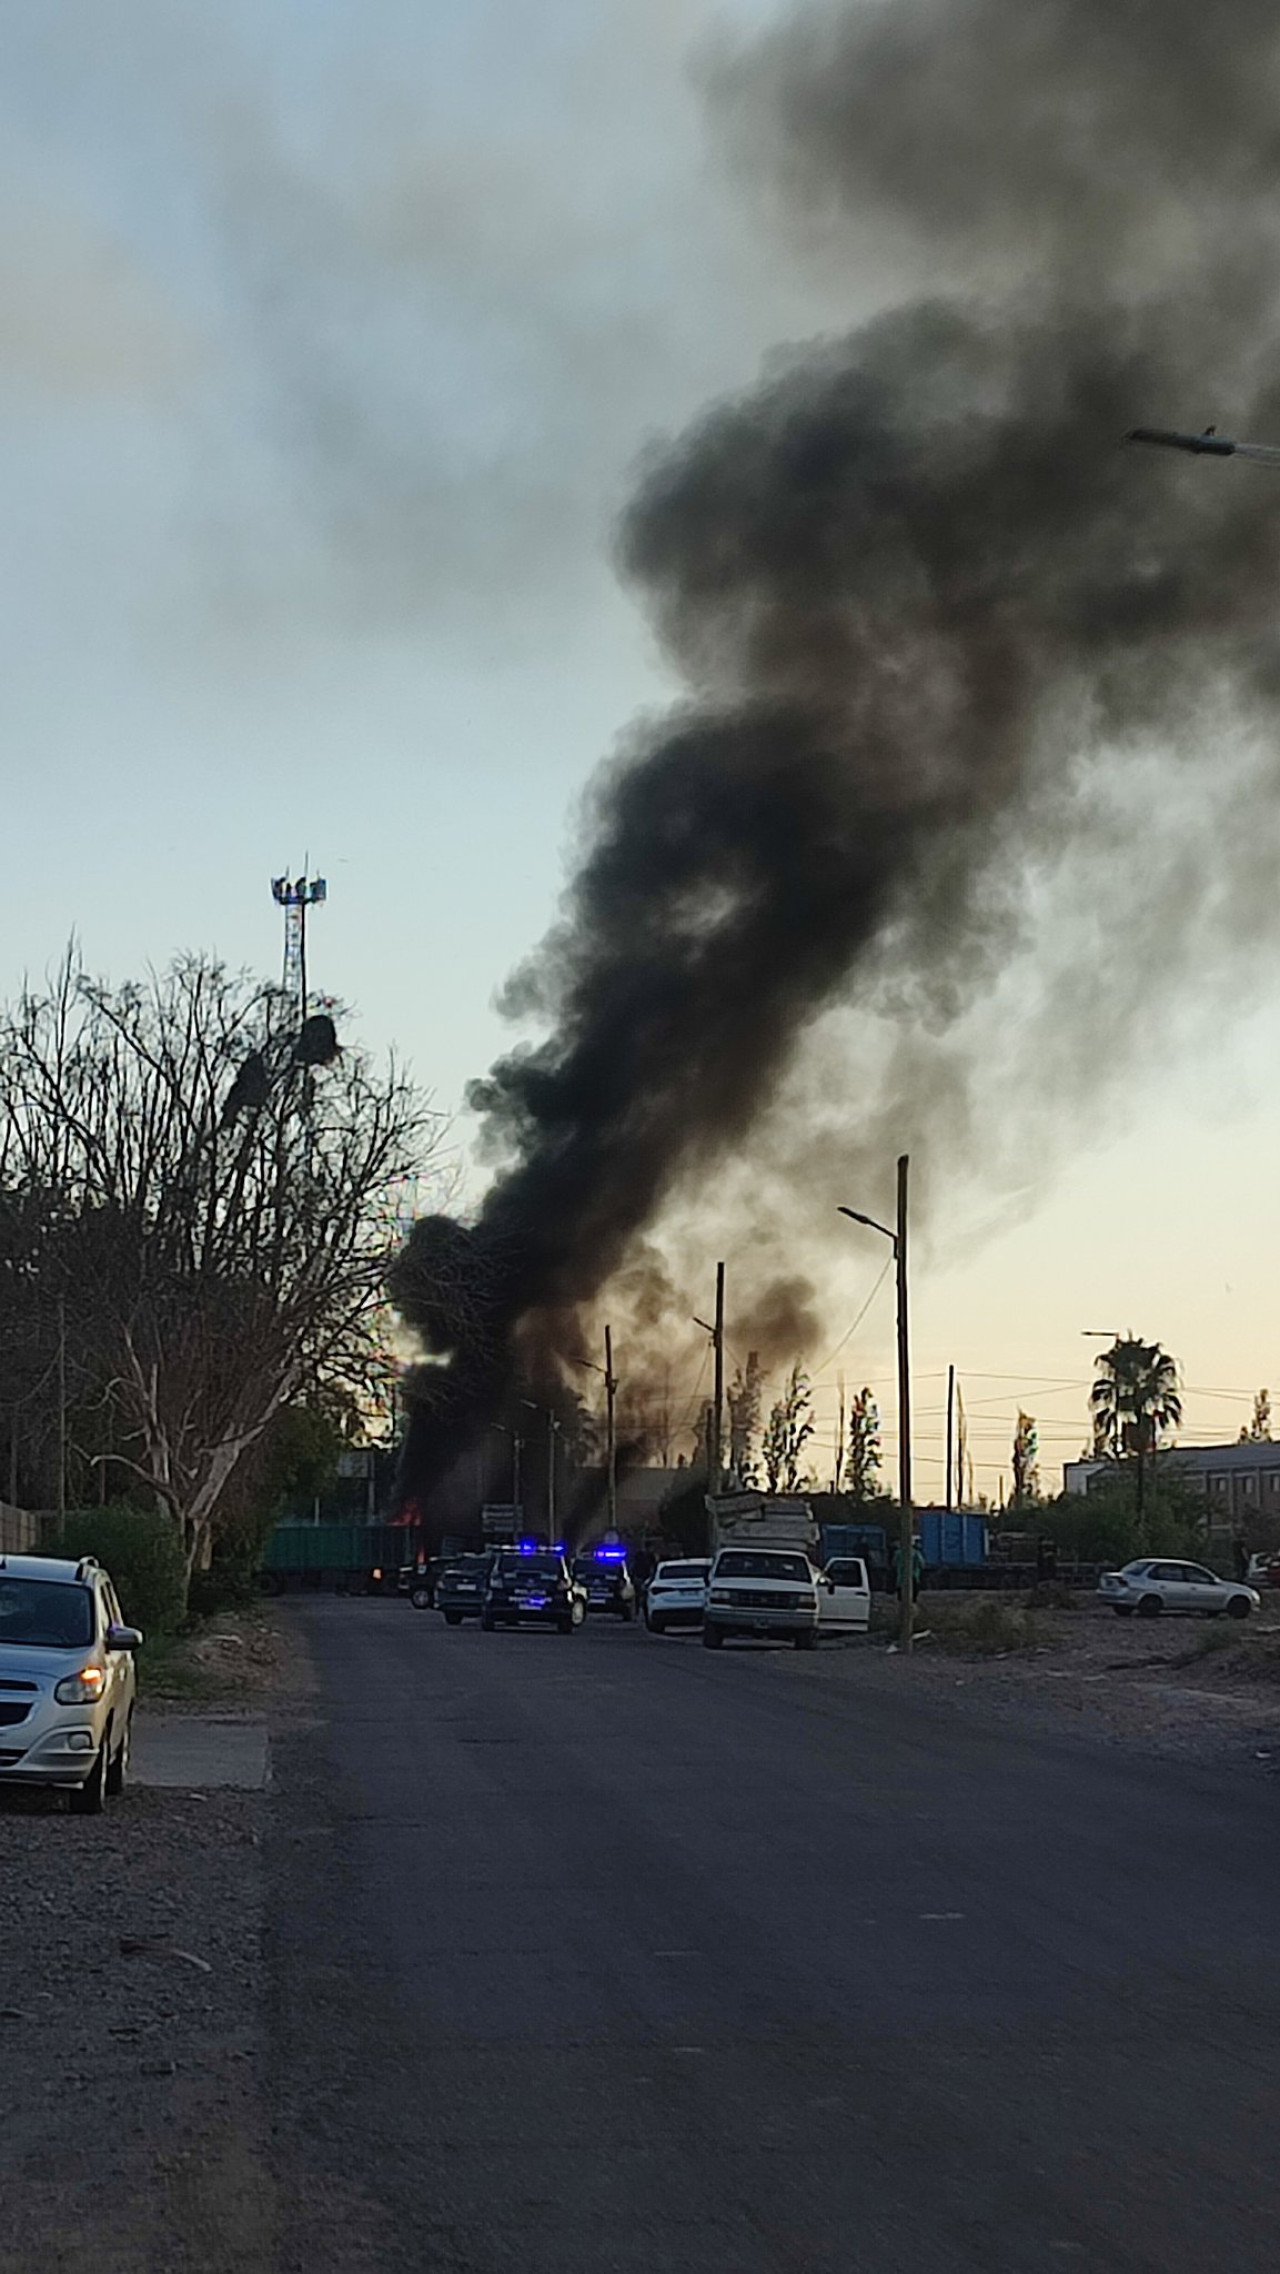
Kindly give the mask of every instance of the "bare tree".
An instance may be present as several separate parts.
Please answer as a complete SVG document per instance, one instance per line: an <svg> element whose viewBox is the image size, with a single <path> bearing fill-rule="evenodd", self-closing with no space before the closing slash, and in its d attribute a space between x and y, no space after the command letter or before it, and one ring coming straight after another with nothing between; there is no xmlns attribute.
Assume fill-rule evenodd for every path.
<svg viewBox="0 0 1280 2274"><path fill-rule="evenodd" d="M113 1449L88 1456L126 1470L169 1510L181 1531L189 1571L202 1560L232 1474L286 1402L335 1384L361 1405L385 1399L394 1367L384 1281L407 1189L439 1153L441 1125L394 1064L378 1073L363 1053L338 1047L331 1006L299 1026L296 1009L279 991L193 956L140 984L111 988L90 979L71 956L49 987L0 1012L0 1196L10 1234L1 1263L11 1297L26 1298L38 1352L48 1348L50 1304L60 1305L78 1381L90 1385Z"/></svg>

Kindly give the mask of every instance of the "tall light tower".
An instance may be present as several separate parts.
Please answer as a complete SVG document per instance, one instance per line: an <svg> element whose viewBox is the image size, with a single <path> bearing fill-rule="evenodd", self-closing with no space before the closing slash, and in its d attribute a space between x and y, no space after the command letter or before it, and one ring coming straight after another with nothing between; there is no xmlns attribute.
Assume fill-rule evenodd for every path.
<svg viewBox="0 0 1280 2274"><path fill-rule="evenodd" d="M283 984L286 993L295 996L298 1002L301 1022L306 1020L308 1000L306 958L306 916L308 908L324 904L327 898L327 881L321 877L307 878L305 874L295 880L282 875L271 880L272 898L285 910L285 937Z"/></svg>

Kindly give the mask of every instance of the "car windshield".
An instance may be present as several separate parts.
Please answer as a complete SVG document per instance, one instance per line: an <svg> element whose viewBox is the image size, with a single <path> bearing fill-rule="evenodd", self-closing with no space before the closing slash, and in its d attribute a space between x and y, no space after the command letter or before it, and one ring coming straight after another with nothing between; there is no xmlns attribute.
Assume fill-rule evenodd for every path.
<svg viewBox="0 0 1280 2274"><path fill-rule="evenodd" d="M626 1569L622 1560L597 1558L589 1555L574 1559L573 1569L575 1576L582 1579L609 1578L622 1575Z"/></svg>
<svg viewBox="0 0 1280 2274"><path fill-rule="evenodd" d="M72 1583L12 1577L0 1573L0 1644L44 1648L82 1649L93 1640L92 1596L88 1588Z"/></svg>
<svg viewBox="0 0 1280 2274"><path fill-rule="evenodd" d="M795 1581L808 1581L812 1576L805 1557L795 1554L741 1551L723 1552L716 1566L716 1578L754 1578Z"/></svg>
<svg viewBox="0 0 1280 2274"><path fill-rule="evenodd" d="M487 1569L488 1557L476 1555L457 1559L448 1566L442 1576L446 1580L460 1577L471 1578L483 1573Z"/></svg>
<svg viewBox="0 0 1280 2274"><path fill-rule="evenodd" d="M543 1579L558 1578L561 1568L560 1559L553 1554L519 1553L504 1553L498 1558L497 1569L500 1575L505 1578L532 1576Z"/></svg>
<svg viewBox="0 0 1280 2274"><path fill-rule="evenodd" d="M710 1567L708 1563L694 1561L665 1563L660 1565L655 1575L656 1579L662 1581L700 1581L706 1578Z"/></svg>

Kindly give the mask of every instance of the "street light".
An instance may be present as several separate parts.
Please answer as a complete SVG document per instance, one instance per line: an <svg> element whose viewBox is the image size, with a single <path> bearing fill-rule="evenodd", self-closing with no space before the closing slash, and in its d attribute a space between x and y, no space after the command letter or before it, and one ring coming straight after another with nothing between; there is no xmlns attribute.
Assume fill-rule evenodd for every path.
<svg viewBox="0 0 1280 2274"><path fill-rule="evenodd" d="M521 1458L523 1447L523 1440L518 1432L499 1422L493 1422L489 1425L492 1430L510 1436L512 1445L512 1516L517 1535L521 1528L520 1489L521 1483Z"/></svg>
<svg viewBox="0 0 1280 2274"><path fill-rule="evenodd" d="M573 1357L572 1362L595 1371L604 1377L606 1395L607 1437L606 1459L608 1528L611 1533L617 1533L617 1504L615 1403L618 1381L613 1372L611 1326L604 1329L605 1343L605 1363L603 1367L597 1362L583 1356Z"/></svg>
<svg viewBox="0 0 1280 2274"><path fill-rule="evenodd" d="M909 1155L903 1154L897 1161L897 1217L896 1232L860 1211L842 1206L837 1210L851 1220L875 1231L890 1240L896 1264L899 1462L900 1531L899 1536L900 1649L909 1655L913 1646L914 1618L914 1533L911 1468L907 1256L908 1217L907 1212Z"/></svg>
<svg viewBox="0 0 1280 2274"><path fill-rule="evenodd" d="M554 1546L556 1539L556 1441L562 1425L551 1409L538 1406L534 1401L522 1398L520 1402L529 1410L544 1413L548 1424L548 1459L547 1490L548 1546Z"/></svg>
<svg viewBox="0 0 1280 2274"><path fill-rule="evenodd" d="M1198 433L1192 433L1141 426L1127 431L1123 441L1174 449L1192 454L1225 457L1237 455L1273 465L1280 465L1280 447L1236 441L1219 435L1215 427L1211 426Z"/></svg>

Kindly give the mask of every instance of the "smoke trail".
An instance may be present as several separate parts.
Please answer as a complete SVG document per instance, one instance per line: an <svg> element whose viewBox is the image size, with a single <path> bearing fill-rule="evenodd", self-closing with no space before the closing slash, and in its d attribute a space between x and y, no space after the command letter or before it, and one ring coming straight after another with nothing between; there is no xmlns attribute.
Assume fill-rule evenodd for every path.
<svg viewBox="0 0 1280 2274"><path fill-rule="evenodd" d="M578 1341L577 1320L669 1197L727 1156L764 1112L808 1027L831 1005L891 986L905 1021L953 1022L1002 968L1027 862L1088 826L1090 785L1153 744L1212 757L1227 709L1236 724L1271 724L1280 680L1275 621L1280 563L1280 497L1255 470L1135 458L1117 440L1138 419L1199 422L1228 408L1241 424L1280 433L1280 396L1265 369L1276 334L1279 33L1259 0L1235 0L1213 12L1143 0L895 0L891 8L816 11L709 69L713 108L811 228L892 226L919 272L952 282L784 364L743 400L717 408L650 469L623 527L622 554L691 690L689 703L604 770L592 792L585 850L559 925L507 987L506 1009L545 1022L545 1040L507 1055L471 1093L501 1170L468 1243L484 1311L466 1332L427 1334L452 1365L423 1372L409 1471L422 1480L500 1393L517 1345L549 1367ZM413 1245L398 1286L408 1316L431 1329L413 1295Z"/></svg>

